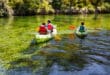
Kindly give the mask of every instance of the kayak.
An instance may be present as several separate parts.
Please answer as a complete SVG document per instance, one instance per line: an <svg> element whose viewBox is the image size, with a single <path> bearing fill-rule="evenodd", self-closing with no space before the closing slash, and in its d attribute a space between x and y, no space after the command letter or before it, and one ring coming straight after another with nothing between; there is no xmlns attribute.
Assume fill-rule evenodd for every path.
<svg viewBox="0 0 110 75"><path fill-rule="evenodd" d="M44 34L46 35L37 33L35 35L35 39L37 43L41 43L46 42L52 39L57 33L57 32L56 28L54 28L52 33Z"/></svg>
<svg viewBox="0 0 110 75"><path fill-rule="evenodd" d="M77 28L75 32L76 36L80 38L80 39L84 39L87 35L88 34L87 30L86 30L82 32L79 31L79 28Z"/></svg>

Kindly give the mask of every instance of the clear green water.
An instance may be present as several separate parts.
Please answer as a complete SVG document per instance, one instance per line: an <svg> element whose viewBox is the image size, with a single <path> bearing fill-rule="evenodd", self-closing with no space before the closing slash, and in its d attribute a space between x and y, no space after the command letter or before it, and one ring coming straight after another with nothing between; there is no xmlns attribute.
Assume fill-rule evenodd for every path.
<svg viewBox="0 0 110 75"><path fill-rule="evenodd" d="M104 75L108 75L110 72L110 46L109 48L110 42L110 22L109 24L110 19L110 15L108 14L106 15L99 15L97 20L93 20L94 15L88 15L87 17L83 18L79 15L74 16L58 15L52 16L54 15L46 16L41 16L21 17L1 18L0 19L0 69L0 73L3 75L30 75L34 74L39 75L86 75L84 74L91 75L100 74ZM35 45L32 44L32 41L35 36L34 34L36 29L42 22L46 22L49 18L52 22L52 23L56 25L58 30L58 34L54 39L44 43ZM79 26L81 21L84 21L86 26L89 31L89 33L86 39L84 39L81 45L80 39L73 34L73 32L69 33L68 30L70 30L70 26L72 25L76 27L78 27ZM94 70L98 70L100 72L98 72ZM93 68L96 67L96 69Z"/></svg>

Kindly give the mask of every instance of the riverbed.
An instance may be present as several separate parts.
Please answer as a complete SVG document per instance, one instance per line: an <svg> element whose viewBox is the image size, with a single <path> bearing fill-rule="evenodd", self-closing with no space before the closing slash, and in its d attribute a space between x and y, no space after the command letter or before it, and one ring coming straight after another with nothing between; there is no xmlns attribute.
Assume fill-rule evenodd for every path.
<svg viewBox="0 0 110 75"><path fill-rule="evenodd" d="M63 15L43 16L39 16L21 17L1 18L0 19L0 43L1 41L0 48L0 75L109 75L110 73L110 28L109 24L110 16L109 14L105 15L100 15L99 14L98 19L93 19L94 15L89 15L85 17L79 16L81 15L71 16ZM46 22L49 18L55 26L56 24L56 26L58 30L58 35L51 40L50 41L39 44L34 44L32 43L35 36L36 29L42 22ZM74 26L76 28L79 26L81 21L84 21L87 28L89 32L86 38L81 40L81 39L77 37L74 33L74 29L70 29L70 26Z"/></svg>

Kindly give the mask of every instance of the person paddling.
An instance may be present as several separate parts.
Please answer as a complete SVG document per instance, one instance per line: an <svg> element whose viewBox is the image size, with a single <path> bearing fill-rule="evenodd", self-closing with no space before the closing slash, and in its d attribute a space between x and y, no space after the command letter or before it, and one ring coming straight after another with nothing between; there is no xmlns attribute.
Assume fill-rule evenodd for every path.
<svg viewBox="0 0 110 75"><path fill-rule="evenodd" d="M52 33L53 31L53 25L52 25L50 20L48 20L47 23L47 27L48 33Z"/></svg>
<svg viewBox="0 0 110 75"><path fill-rule="evenodd" d="M85 32L86 28L85 30L84 22L81 22L81 24L79 28L79 32Z"/></svg>
<svg viewBox="0 0 110 75"><path fill-rule="evenodd" d="M46 35L47 33L46 24L44 23L43 22L41 26L40 24L39 30L39 34L41 34Z"/></svg>

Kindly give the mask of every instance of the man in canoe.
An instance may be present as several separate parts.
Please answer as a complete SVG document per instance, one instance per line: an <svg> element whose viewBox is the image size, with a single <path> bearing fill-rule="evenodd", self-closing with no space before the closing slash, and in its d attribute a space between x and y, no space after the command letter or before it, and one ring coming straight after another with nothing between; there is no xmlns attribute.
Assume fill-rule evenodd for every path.
<svg viewBox="0 0 110 75"><path fill-rule="evenodd" d="M85 32L85 29L84 22L81 22L81 24L79 28L79 32Z"/></svg>
<svg viewBox="0 0 110 75"><path fill-rule="evenodd" d="M46 24L44 23L43 22L41 26L40 24L39 30L39 34L46 35L47 33Z"/></svg>
<svg viewBox="0 0 110 75"><path fill-rule="evenodd" d="M84 22L81 22L81 25L77 28L76 32L75 32L77 36L81 39L85 39L85 38L87 35L88 34L87 31L86 27L84 26Z"/></svg>
<svg viewBox="0 0 110 75"><path fill-rule="evenodd" d="M48 20L47 25L47 27L48 33L52 33L53 31L53 25L52 25L50 20Z"/></svg>

